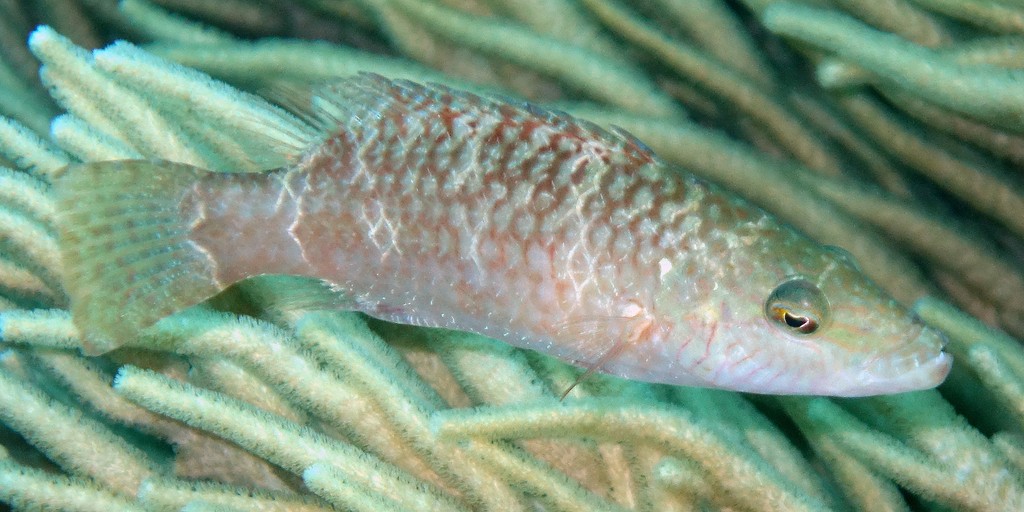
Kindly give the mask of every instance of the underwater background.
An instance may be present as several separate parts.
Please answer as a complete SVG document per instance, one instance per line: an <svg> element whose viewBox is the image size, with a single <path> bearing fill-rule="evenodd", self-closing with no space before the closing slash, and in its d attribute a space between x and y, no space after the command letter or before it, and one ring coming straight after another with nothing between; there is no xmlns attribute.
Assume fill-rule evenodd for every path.
<svg viewBox="0 0 1024 512"><path fill-rule="evenodd" d="M822 0L798 2L697 0L270 0L125 0L0 0L0 500L17 510L789 510L1024 510L1024 176L1024 2L1017 0ZM305 310L282 298L282 282L255 278L201 306L163 320L128 346L100 357L85 357L67 311L49 178L69 162L158 157L221 171L256 171L283 166L296 156L276 142L308 133L305 108L316 85L361 71L518 98L631 132L667 161L731 189L822 242L846 248L873 279L949 338L955 368L938 390L859 399L760 396L631 382L600 375L589 377L559 401L581 370L540 355L466 333L388 325L357 314Z"/></svg>

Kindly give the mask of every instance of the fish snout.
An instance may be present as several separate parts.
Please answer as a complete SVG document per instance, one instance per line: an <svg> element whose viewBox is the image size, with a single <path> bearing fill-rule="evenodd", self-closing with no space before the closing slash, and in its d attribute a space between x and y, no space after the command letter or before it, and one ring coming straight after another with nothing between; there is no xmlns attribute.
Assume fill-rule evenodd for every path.
<svg viewBox="0 0 1024 512"><path fill-rule="evenodd" d="M882 394L890 394L934 388L944 381L951 369L953 357L943 350L949 341L942 333L929 327L918 324L920 327L916 333L912 333L910 339L868 361L860 368L856 370L855 384L844 394L848 396L862 396Z"/></svg>
<svg viewBox="0 0 1024 512"><path fill-rule="evenodd" d="M921 330L917 337L910 341L907 348L896 353L904 361L903 365L908 367L907 378L922 384L924 389L937 386L944 381L951 369L953 357L944 350L948 343L948 338L940 331L923 325Z"/></svg>

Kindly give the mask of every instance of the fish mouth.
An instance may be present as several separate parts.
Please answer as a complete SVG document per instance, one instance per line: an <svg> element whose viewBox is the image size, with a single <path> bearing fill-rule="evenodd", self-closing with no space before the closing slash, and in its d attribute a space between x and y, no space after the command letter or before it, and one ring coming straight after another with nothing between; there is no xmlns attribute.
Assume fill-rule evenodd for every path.
<svg viewBox="0 0 1024 512"><path fill-rule="evenodd" d="M934 388L943 382L951 370L953 357L944 350L949 341L942 333L917 322L918 332L912 334L909 340L873 358L858 368L852 369L849 381L851 385L836 396L865 396L900 393Z"/></svg>

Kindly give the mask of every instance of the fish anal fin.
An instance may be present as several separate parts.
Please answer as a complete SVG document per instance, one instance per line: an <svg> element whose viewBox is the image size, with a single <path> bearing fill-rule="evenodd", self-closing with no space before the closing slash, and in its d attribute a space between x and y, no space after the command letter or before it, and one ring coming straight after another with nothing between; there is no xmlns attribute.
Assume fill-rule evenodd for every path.
<svg viewBox="0 0 1024 512"><path fill-rule="evenodd" d="M237 287L244 294L267 315L276 316L315 310L355 310L357 305L350 295L332 283L317 278L293 275L265 274L252 277L238 283Z"/></svg>

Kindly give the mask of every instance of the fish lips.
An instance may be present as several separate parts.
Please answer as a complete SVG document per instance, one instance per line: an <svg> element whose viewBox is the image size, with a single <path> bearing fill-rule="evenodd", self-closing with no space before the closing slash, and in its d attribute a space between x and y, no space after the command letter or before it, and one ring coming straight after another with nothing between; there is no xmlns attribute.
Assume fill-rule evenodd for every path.
<svg viewBox="0 0 1024 512"><path fill-rule="evenodd" d="M865 363L842 373L847 375L838 376L832 381L849 383L845 388L829 393L835 396L866 396L907 392L934 388L945 380L952 367L953 357L944 350L947 344L947 339L942 333L934 329L920 325L919 332L908 341L874 357Z"/></svg>

